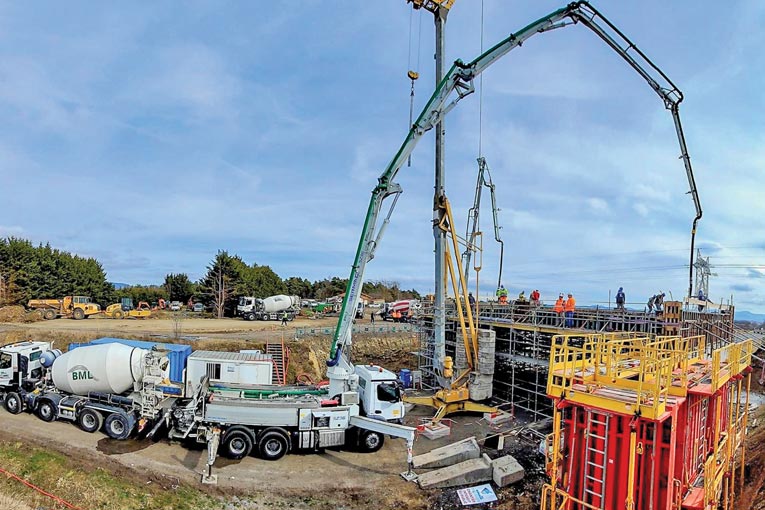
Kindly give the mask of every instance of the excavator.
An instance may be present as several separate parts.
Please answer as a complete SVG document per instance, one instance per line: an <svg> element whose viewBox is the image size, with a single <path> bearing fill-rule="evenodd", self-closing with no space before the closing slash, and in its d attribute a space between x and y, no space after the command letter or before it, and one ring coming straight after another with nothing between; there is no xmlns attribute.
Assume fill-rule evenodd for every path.
<svg viewBox="0 0 765 510"><path fill-rule="evenodd" d="M679 106L684 96L674 83L628 38L586 1L576 1L534 21L501 41L468 63L458 59L445 74L408 132L402 144L380 176L372 193L347 286L338 323L335 331L327 364L332 394L346 389L353 370L346 355L352 343L352 322L361 291L367 264L372 260L389 224L393 211L404 189L394 180L424 134L436 127L445 116L461 101L475 91L474 81L485 70L511 51L521 46L533 36L566 27L579 24L591 30L634 70L660 98L672 117L683 163L696 212L691 228L691 271L689 279L691 286L696 226L703 215L679 114ZM442 402L458 409L468 394L465 390L471 375L458 374L455 379L451 369L451 360L438 354L433 363L440 372ZM460 328L466 348L473 346L470 307L466 311L468 326ZM459 292L466 291L464 275L460 274L461 284L452 279L457 305L460 306ZM451 216L448 201L443 196L436 205ZM438 227L451 232L453 220L440 221ZM439 397L437 393L430 401L435 405ZM434 8L444 7L436 1Z"/></svg>
<svg viewBox="0 0 765 510"><path fill-rule="evenodd" d="M116 319L130 318L143 319L150 317L152 313L151 308L147 302L143 301L139 302L137 306L134 307L132 298L126 297L121 299L121 303L116 303L108 306L104 312L106 317Z"/></svg>

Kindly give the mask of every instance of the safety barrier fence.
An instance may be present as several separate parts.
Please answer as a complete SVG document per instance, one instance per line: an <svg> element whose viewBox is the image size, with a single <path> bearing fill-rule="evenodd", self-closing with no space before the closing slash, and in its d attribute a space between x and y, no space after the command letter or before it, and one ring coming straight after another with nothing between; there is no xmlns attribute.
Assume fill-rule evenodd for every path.
<svg viewBox="0 0 765 510"><path fill-rule="evenodd" d="M414 324L403 323L399 323L394 325L354 325L352 329L352 334L394 334L410 332L416 332L418 327ZM294 337L299 338L309 336L334 335L335 331L335 327L319 327L315 328L306 327L302 328L296 328Z"/></svg>

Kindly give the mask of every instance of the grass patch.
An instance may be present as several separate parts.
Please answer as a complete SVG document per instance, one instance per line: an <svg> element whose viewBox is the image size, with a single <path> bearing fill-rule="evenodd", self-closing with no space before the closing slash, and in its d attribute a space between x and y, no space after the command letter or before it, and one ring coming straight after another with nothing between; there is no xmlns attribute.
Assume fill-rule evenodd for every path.
<svg viewBox="0 0 765 510"><path fill-rule="evenodd" d="M88 468L64 455L19 443L0 442L0 467L17 475L46 491L60 497L81 508L91 510L102 509L141 510L213 510L221 507L221 500L191 487L174 483L174 479L164 479L149 475L143 480L134 476L121 476L101 468ZM33 508L58 508L51 499L5 476L0 476L0 494L9 495Z"/></svg>

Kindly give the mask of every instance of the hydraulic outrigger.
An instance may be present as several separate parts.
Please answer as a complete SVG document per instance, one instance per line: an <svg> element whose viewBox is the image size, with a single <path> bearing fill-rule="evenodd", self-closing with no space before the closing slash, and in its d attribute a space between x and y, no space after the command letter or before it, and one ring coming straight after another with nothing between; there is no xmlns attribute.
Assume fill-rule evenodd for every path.
<svg viewBox="0 0 765 510"><path fill-rule="evenodd" d="M353 316L360 296L366 264L374 257L374 253L387 227L402 189L394 180L423 135L431 129L464 98L475 91L474 80L489 66L536 34L579 23L590 29L638 73L659 96L672 115L683 162L696 212L691 233L691 278L693 265L693 252L697 222L703 216L679 115L679 105L683 99L682 93L660 69L620 31L586 1L577 1L531 23L517 32L512 34L468 63L457 59L442 79L410 130L401 146L378 179L378 183L373 190L349 279L339 321L335 333L328 361L330 382L340 385L348 385L349 367L340 354L350 347ZM384 201L390 197L392 201L379 230L377 226ZM444 380L445 371L440 374Z"/></svg>

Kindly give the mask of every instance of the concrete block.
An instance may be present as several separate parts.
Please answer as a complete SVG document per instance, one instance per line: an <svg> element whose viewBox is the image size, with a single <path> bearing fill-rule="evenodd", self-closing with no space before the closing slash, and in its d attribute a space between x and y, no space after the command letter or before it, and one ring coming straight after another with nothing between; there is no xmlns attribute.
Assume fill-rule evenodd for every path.
<svg viewBox="0 0 765 510"><path fill-rule="evenodd" d="M473 379L471 380L469 390L470 399L476 401L482 401L491 398L493 391L493 376L489 375L475 375Z"/></svg>
<svg viewBox="0 0 765 510"><path fill-rule="evenodd" d="M413 465L415 469L430 469L439 468L452 465L470 459L476 459L480 457L480 448L475 437L471 437L464 440L431 450L432 451L422 454L413 457Z"/></svg>
<svg viewBox="0 0 765 510"><path fill-rule="evenodd" d="M484 454L481 458L467 460L451 466L445 467L419 475L418 482L421 488L445 488L478 483L488 481L492 479L492 473L491 460Z"/></svg>
<svg viewBox="0 0 765 510"><path fill-rule="evenodd" d="M525 475L525 470L517 461L514 457L507 455L493 460L491 463L492 471L492 479L497 486L502 487L515 483L523 479Z"/></svg>
<svg viewBox="0 0 765 510"><path fill-rule="evenodd" d="M510 422L513 418L513 415L507 412L499 410L494 413L484 413L483 418L491 425L499 425Z"/></svg>
<svg viewBox="0 0 765 510"><path fill-rule="evenodd" d="M450 427L441 423L434 424L428 424L424 425L421 434L424 437L431 440L449 436L451 433Z"/></svg>

